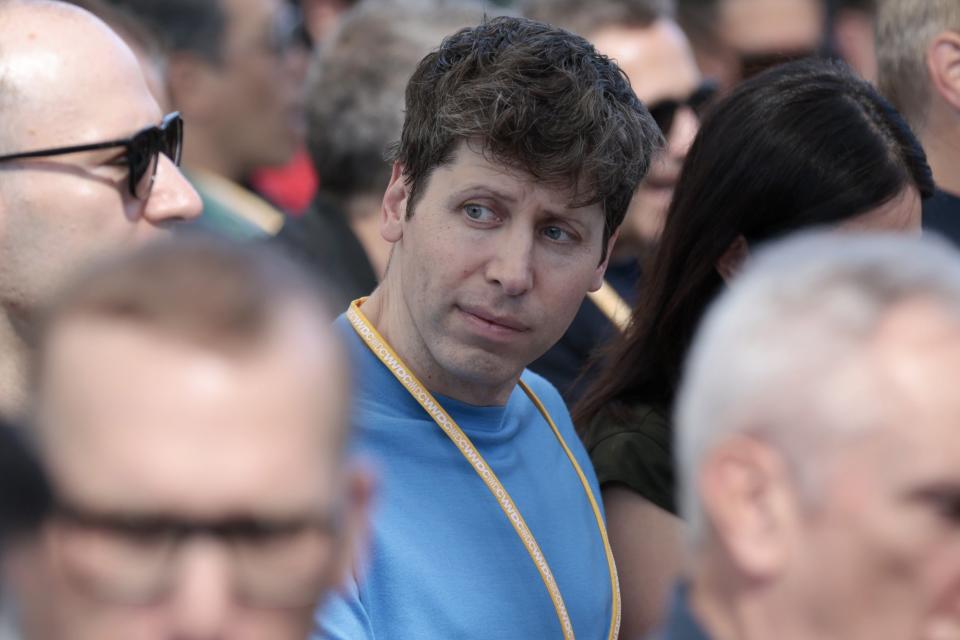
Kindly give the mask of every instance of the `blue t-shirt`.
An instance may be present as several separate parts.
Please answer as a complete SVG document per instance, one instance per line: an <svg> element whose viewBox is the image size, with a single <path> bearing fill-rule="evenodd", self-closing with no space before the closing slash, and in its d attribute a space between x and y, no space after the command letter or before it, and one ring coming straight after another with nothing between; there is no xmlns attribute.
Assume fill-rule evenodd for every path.
<svg viewBox="0 0 960 640"><path fill-rule="evenodd" d="M456 447L355 333L343 315L336 323L344 332L356 379L353 419L358 450L376 464L378 475L378 494L372 520L372 547L365 571L318 611L315 638L354 640L369 638L440 639L479 638L528 640L563 637L551 598L530 556L490 491ZM440 396L436 398L470 438L507 489L541 547L562 592L577 639L606 639L612 615L611 578L597 522L580 480L545 419L519 386L504 407L478 407ZM541 377L526 371L523 378L545 405L584 472L599 505L599 491L589 459L577 437L567 411L557 391Z"/></svg>

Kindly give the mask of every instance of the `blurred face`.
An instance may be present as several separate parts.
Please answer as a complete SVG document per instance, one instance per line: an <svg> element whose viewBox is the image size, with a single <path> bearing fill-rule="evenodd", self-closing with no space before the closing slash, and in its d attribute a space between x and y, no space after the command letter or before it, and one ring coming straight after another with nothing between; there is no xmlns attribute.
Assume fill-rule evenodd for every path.
<svg viewBox="0 0 960 640"><path fill-rule="evenodd" d="M740 78L746 78L786 58L804 57L814 54L820 45L826 18L823 0L722 0L720 4L719 25L720 37L740 60Z"/></svg>
<svg viewBox="0 0 960 640"><path fill-rule="evenodd" d="M637 192L622 228L617 250L625 249L634 254L656 240L662 230L664 218L683 162L699 126L699 117L690 103L696 104L702 79L688 41L676 23L671 20L659 20L647 28L614 28L601 30L591 38L598 50L615 60L627 75L638 98L654 113L672 113L672 117L660 123L667 141L666 147L655 159L647 176Z"/></svg>
<svg viewBox="0 0 960 640"><path fill-rule="evenodd" d="M30 637L64 640L127 638L132 640L247 639L301 640L307 636L315 605L344 569L343 522L350 521L343 499L339 445L345 409L340 356L328 336L318 337L315 323L292 317L284 319L266 345L251 352L227 355L177 341L142 328L103 320L70 320L51 338L39 406L39 423L44 455L64 504L46 527L32 575L46 573L48 583L18 595Z"/></svg>
<svg viewBox="0 0 960 640"><path fill-rule="evenodd" d="M396 169L384 200L383 236L396 245L384 283L392 296L382 323L387 337L432 390L477 404L503 403L523 368L547 350L566 330L588 290L600 287L606 263L601 264L604 220L600 205L571 209L570 196L535 181L528 176L489 161L464 142L457 149L452 162L434 169L409 220L405 216L409 190Z"/></svg>
<svg viewBox="0 0 960 640"><path fill-rule="evenodd" d="M913 303L894 312L880 327L873 351L864 368L881 381L868 402L875 403L884 422L860 436L845 441L826 457L821 501L797 524L793 583L805 614L832 632L821 637L877 639L926 638L925 632L946 620L960 620L960 441L957 431L960 402L954 387L960 371L960 327L927 304Z"/></svg>
<svg viewBox="0 0 960 640"><path fill-rule="evenodd" d="M172 162L161 153L152 190L145 199L130 194L123 147L82 153L0 162L0 302L11 312L30 310L64 282L65 277L95 257L121 250L169 232L171 223L200 215L200 200ZM84 15L65 18L59 13L25 8L9 11L9 19L0 26L5 51L0 71L17 98L4 108L4 131L0 139L0 155L113 140L127 137L146 127L159 124L163 115L146 84L136 58L120 39Z"/></svg>
<svg viewBox="0 0 960 640"><path fill-rule="evenodd" d="M216 107L216 114L204 125L214 128L218 152L238 165L241 174L260 166L284 164L302 143L305 134L304 87L308 51L292 39L295 20L289 2L285 0L220 0L228 20L221 64L216 64L205 88Z"/></svg>

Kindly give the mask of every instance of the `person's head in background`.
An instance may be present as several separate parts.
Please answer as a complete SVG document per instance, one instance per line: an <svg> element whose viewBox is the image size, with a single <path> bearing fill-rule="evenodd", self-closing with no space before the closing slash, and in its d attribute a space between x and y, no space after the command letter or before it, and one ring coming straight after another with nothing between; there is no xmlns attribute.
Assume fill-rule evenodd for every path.
<svg viewBox="0 0 960 640"><path fill-rule="evenodd" d="M740 82L776 64L817 54L823 45L827 16L825 0L678 0L680 22L690 35L698 61L705 75L717 81L722 92L730 91Z"/></svg>
<svg viewBox="0 0 960 640"><path fill-rule="evenodd" d="M690 44L675 20L674 0L608 0L586 3L575 0L527 0L523 8L527 16L576 32L591 41L601 53L614 59L627 76L637 96L650 111L666 138L666 144L655 160L632 202L614 252L614 259L641 257L647 253L659 236L682 163L698 129L700 112L706 107L713 93L713 85L704 82L696 63Z"/></svg>
<svg viewBox="0 0 960 640"><path fill-rule="evenodd" d="M829 27L830 46L837 55L846 62L863 78L875 84L878 79L878 66L876 50L876 22L877 0L829 0Z"/></svg>
<svg viewBox="0 0 960 640"><path fill-rule="evenodd" d="M315 282L265 247L229 245L209 239L188 237L151 246L140 252L102 264L72 283L52 306L42 327L34 371L33 427L58 500L29 561L25 560L12 582L26 638L65 640L115 638L254 639L300 640L308 635L315 605L351 568L369 489L368 479L345 460L349 373Z"/></svg>
<svg viewBox="0 0 960 640"><path fill-rule="evenodd" d="M136 16L154 32L166 50L168 88L174 105L190 123L190 135L184 149L184 163L239 183L244 181L255 168L280 165L288 161L302 142L304 134L303 93L308 51L297 9L287 0L110 0Z"/></svg>
<svg viewBox="0 0 960 640"><path fill-rule="evenodd" d="M956 72L960 64L960 4L952 0L880 0L878 12L877 42L880 70L879 85L881 90L902 112L917 132L929 156L938 186L955 195L960 194L960 154L956 150L960 141L960 81Z"/></svg>
<svg viewBox="0 0 960 640"><path fill-rule="evenodd" d="M331 199L347 215L351 228L361 242L378 277L383 275L392 245L380 237L379 218L384 189L390 181L392 167L386 158L390 146L400 138L404 117L404 100L406 85L421 59L448 35L482 20L486 10L480 2L433 0L365 0L344 16L341 23L320 46L312 62L308 85L308 147L317 173L322 176L321 195Z"/></svg>
<svg viewBox="0 0 960 640"><path fill-rule="evenodd" d="M844 237L818 232L763 250L709 312L693 344L678 397L676 419L682 506L692 551L688 601L707 634L721 639L733 627L738 638L881 640L956 638L946 633L960 613L960 494L960 441L956 416L960 410L954 382L960 374L960 258L944 242L889 234Z"/></svg>
<svg viewBox="0 0 960 640"><path fill-rule="evenodd" d="M294 0L299 5L303 14L305 27L314 43L321 44L333 33L343 16L352 8L358 4L360 0Z"/></svg>
<svg viewBox="0 0 960 640"><path fill-rule="evenodd" d="M600 410L615 410L619 403L642 402L670 409L685 354L705 309L736 272L754 245L807 227L826 226L841 230L875 229L919 232L921 201L933 193L933 181L922 148L900 115L867 83L838 61L806 60L779 66L746 82L714 108L705 119L685 163L660 243L643 283L644 296L622 341L610 350L603 372L574 415L584 427Z"/></svg>
<svg viewBox="0 0 960 640"><path fill-rule="evenodd" d="M106 24L81 8L47 0L11 0L0 4L0 76L4 80L0 105L0 299L0 410L16 414L23 409L26 360L29 356L33 312L67 277L92 259L169 233L172 223L194 218L201 212L198 196L176 167L182 126L174 117L166 118L150 90L134 53ZM114 142L103 147L65 153L65 148Z"/></svg>

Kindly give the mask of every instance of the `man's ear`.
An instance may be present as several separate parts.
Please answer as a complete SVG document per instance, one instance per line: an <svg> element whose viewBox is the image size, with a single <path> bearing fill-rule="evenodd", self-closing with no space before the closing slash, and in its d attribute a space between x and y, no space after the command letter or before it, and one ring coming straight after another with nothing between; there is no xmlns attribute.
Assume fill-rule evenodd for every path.
<svg viewBox="0 0 960 640"><path fill-rule="evenodd" d="M739 434L719 444L708 454L701 465L697 487L712 530L729 557L745 575L760 578L776 575L788 562L792 538L795 534L798 516L797 501L793 493L788 469L780 454L763 441Z"/></svg>
<svg viewBox="0 0 960 640"><path fill-rule="evenodd" d="M749 254L748 244L742 235L738 235L716 263L716 269L725 282L729 283L741 269Z"/></svg>
<svg viewBox="0 0 960 640"><path fill-rule="evenodd" d="M944 31L936 36L931 43L927 51L927 65L933 87L942 98L951 105L954 110L960 111L960 33L949 31Z"/></svg>
<svg viewBox="0 0 960 640"><path fill-rule="evenodd" d="M402 238L404 221L406 221L410 190L403 173L403 166L396 162L393 166L391 178L383 198L380 229L381 235L387 242L396 243Z"/></svg>
<svg viewBox="0 0 960 640"><path fill-rule="evenodd" d="M600 289L603 285L605 272L609 263L613 249L622 229L622 225L614 232L608 240L606 246L605 259L597 266L590 284L589 292L594 292Z"/></svg>
<svg viewBox="0 0 960 640"><path fill-rule="evenodd" d="M353 463L347 471L346 480L346 509L343 533L344 541L340 557L335 560L337 564L336 569L337 586L344 584L351 574L357 575L362 573L362 569L369 551L370 541L370 514L376 482L372 471L363 464Z"/></svg>

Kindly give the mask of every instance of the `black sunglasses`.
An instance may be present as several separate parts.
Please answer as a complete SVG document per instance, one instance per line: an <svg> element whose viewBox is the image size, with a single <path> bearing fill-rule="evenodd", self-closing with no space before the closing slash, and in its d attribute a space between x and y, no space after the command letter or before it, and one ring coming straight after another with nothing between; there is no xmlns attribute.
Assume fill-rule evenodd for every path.
<svg viewBox="0 0 960 640"><path fill-rule="evenodd" d="M709 81L703 81L690 96L685 99L679 100L670 99L657 102L648 107L649 112L658 125L665 136L670 134L677 111L682 107L690 107L699 118L717 92L717 86L715 82Z"/></svg>
<svg viewBox="0 0 960 640"><path fill-rule="evenodd" d="M128 138L82 145L24 152L0 156L0 161L5 161L61 155L119 147L126 148L126 159L129 171L129 190L133 197L143 200L148 198L153 185L161 152L168 156L176 165L180 163L183 133L183 120L178 112L172 112L164 117L160 125L147 127Z"/></svg>

